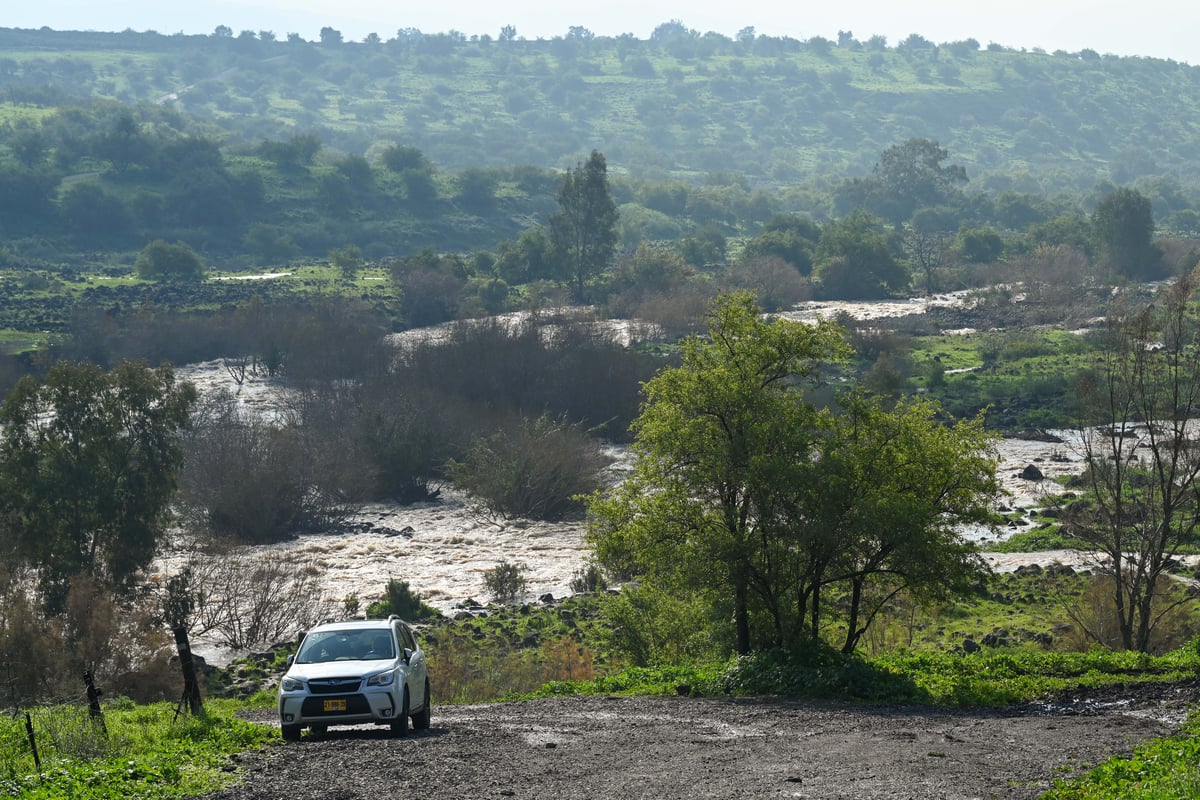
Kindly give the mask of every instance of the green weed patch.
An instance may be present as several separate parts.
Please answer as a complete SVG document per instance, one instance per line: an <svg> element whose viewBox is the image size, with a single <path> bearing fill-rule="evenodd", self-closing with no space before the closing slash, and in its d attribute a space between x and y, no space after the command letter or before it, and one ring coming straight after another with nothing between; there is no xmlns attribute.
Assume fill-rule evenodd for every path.
<svg viewBox="0 0 1200 800"><path fill-rule="evenodd" d="M0 720L0 795L25 800L53 800L68 797L78 800L110 800L116 796L132 800L165 800L190 797L228 785L232 775L230 757L276 738L272 728L237 719L235 712L242 705L233 701L209 701L205 717L175 716L175 706L169 702L139 707L129 703L108 704L104 713L105 731L90 720L86 707L64 706L31 710L41 769L37 770L22 716Z"/></svg>

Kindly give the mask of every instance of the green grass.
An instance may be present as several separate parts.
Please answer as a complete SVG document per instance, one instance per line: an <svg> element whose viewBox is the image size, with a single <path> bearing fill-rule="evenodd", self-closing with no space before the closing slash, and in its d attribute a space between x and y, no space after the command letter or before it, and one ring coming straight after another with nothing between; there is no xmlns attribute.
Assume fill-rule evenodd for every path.
<svg viewBox="0 0 1200 800"><path fill-rule="evenodd" d="M1192 800L1200 795L1200 714L1194 713L1178 735L1152 741L1136 749L1133 756L1114 758L1076 779L1056 782L1054 788L1042 795L1042 800L1110 800L1115 797L1124 800Z"/></svg>
<svg viewBox="0 0 1200 800"><path fill-rule="evenodd" d="M822 645L795 652L777 650L756 653L722 662L669 666L630 668L592 680L550 681L532 692L507 694L506 699L582 694L656 695L669 694L718 695L770 695L863 701L919 703L958 707L994 706L1031 701L1061 691L1138 683L1172 683L1193 679L1200 664L1200 653L1194 644L1161 656L1100 650L1072 653L1047 652L1031 647L967 654L901 651L872 658L844 654Z"/></svg>
<svg viewBox="0 0 1200 800"><path fill-rule="evenodd" d="M1046 652L1030 647L1009 649L990 653L959 654L942 652L898 652L877 657L869 662L876 668L911 680L918 694L937 704L957 706L986 706L1033 700L1062 690L1108 686L1115 684L1177 682L1193 679L1200 664L1200 655L1193 644L1161 656L1096 649L1085 652Z"/></svg>
<svg viewBox="0 0 1200 800"><path fill-rule="evenodd" d="M35 709L31 712L41 764L40 775L36 769L26 734L24 717L0 720L0 795L29 800L72 798L76 800L164 800L190 797L228 785L232 779L230 756L262 745L276 737L273 728L236 719L234 712L247 704L224 700L209 700L204 717L175 716L175 705L167 703L140 706L127 702L108 703L104 711L107 736L92 724L84 706L65 706Z"/></svg>

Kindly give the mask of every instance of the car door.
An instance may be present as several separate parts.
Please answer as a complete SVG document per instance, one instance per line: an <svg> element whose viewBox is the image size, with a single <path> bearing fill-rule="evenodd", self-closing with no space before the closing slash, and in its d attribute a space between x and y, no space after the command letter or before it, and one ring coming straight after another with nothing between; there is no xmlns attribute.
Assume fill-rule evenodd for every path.
<svg viewBox="0 0 1200 800"><path fill-rule="evenodd" d="M419 647L411 630L403 622L396 622L397 640L402 648L409 654L407 668L405 672L409 695L410 708L417 708L428 700L424 697L427 674L427 668L423 652Z"/></svg>

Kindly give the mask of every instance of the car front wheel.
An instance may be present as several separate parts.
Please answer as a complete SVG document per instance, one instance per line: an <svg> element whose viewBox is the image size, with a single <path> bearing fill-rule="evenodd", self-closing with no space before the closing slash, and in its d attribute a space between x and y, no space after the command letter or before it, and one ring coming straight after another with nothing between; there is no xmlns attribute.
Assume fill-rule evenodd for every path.
<svg viewBox="0 0 1200 800"><path fill-rule="evenodd" d="M426 678L424 692L424 704L422 710L416 714L412 715L413 730L424 730L429 728L431 720L431 694L428 680Z"/></svg>
<svg viewBox="0 0 1200 800"><path fill-rule="evenodd" d="M409 701L407 688L403 695L402 706L399 713L394 719L390 725L391 732L394 736L403 737L407 735L409 727Z"/></svg>
<svg viewBox="0 0 1200 800"><path fill-rule="evenodd" d="M298 725L282 725L281 728L282 738L287 741L300 741L302 728Z"/></svg>

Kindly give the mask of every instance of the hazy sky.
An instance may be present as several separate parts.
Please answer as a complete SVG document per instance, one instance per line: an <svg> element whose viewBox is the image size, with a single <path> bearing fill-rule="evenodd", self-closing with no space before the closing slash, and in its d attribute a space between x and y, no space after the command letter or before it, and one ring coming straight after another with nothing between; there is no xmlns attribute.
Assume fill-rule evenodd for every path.
<svg viewBox="0 0 1200 800"><path fill-rule="evenodd" d="M848 30L861 40L880 33L893 45L913 32L939 43L971 38L1015 48L1078 51L1087 47L1102 53L1149 56L1200 65L1200 3L1190 0L1016 0L984 3L973 0L821 0L594 0L584 3L564 0L207 0L3 0L0 27L35 28L46 26L60 30L155 30L161 33L211 33L218 24L241 30L271 30L281 38L292 31L314 41L324 25L338 29L347 40L357 41L373 31L386 40L405 27L429 33L457 30L467 34L497 34L502 26L512 24L525 39L563 35L570 26L581 25L600 35L632 34L645 39L657 24L675 19L700 32L715 31L731 36L744 27L754 27L758 33L806 39L817 34L835 40L838 30Z"/></svg>

